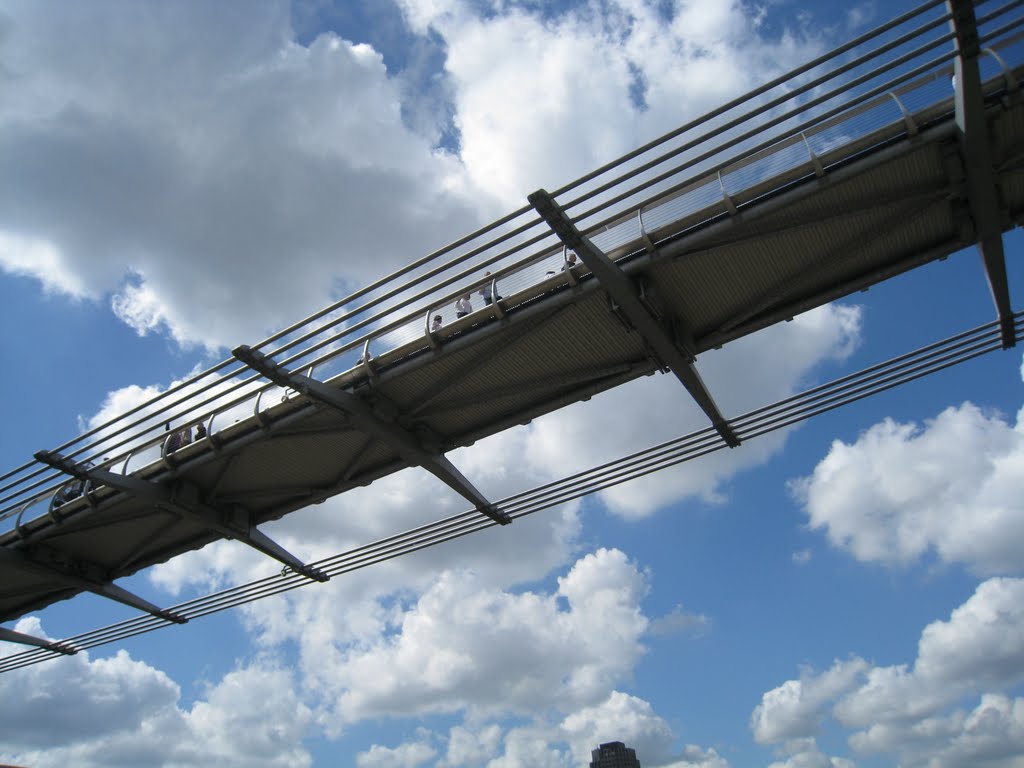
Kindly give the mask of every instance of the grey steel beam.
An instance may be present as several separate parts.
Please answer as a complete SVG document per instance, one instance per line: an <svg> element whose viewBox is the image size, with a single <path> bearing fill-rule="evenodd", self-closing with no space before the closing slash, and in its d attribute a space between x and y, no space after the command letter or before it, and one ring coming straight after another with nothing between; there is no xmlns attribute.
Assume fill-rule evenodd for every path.
<svg viewBox="0 0 1024 768"><path fill-rule="evenodd" d="M0 641L4 641L8 642L34 646L50 651L66 655L73 655L77 653L77 649L73 647L61 643L44 640L31 635L6 628L0 627Z"/></svg>
<svg viewBox="0 0 1024 768"><path fill-rule="evenodd" d="M394 419L378 415L371 406L354 394L327 385L306 375L289 372L262 353L243 344L233 351L233 355L246 365L280 386L292 389L314 400L328 405L348 415L354 425L391 445L407 461L429 471L470 502L479 511L502 525L511 524L511 518L486 499L442 453L427 448L410 432L397 423Z"/></svg>
<svg viewBox="0 0 1024 768"><path fill-rule="evenodd" d="M188 619L167 610L162 609L139 596L112 583L104 569L96 564L64 557L60 558L58 553L52 552L51 562L44 562L21 550L0 547L0 561L20 570L33 573L79 591L87 591L118 602L173 623L187 623ZM62 566L57 560L62 559L67 563Z"/></svg>
<svg viewBox="0 0 1024 768"><path fill-rule="evenodd" d="M973 0L947 0L951 30L955 35L958 55L954 60L956 125L967 179L968 203L975 226L979 248L1000 323L1003 349L1016 345L1013 315L1006 269L1002 232L1006 213L999 196L992 158L979 64L980 47Z"/></svg>
<svg viewBox="0 0 1024 768"><path fill-rule="evenodd" d="M203 502L197 489L179 481L174 492L166 485L94 467L86 467L55 452L40 451L35 454L36 459L67 474L99 484L108 486L172 512L189 518L206 528L230 539L235 539L277 560L297 572L313 580L324 582L330 578L320 570L308 566L297 557L266 536L248 521L245 526L231 525L223 521L237 517L229 511Z"/></svg>
<svg viewBox="0 0 1024 768"><path fill-rule="evenodd" d="M717 406L693 365L694 355L676 340L652 314L638 296L636 287L617 265L581 233L549 193L542 189L528 196L528 200L566 246L576 253L628 319L649 345L661 362L671 370L711 421L712 425L730 447L738 446L740 441ZM676 318L675 325L683 331L682 336L691 336Z"/></svg>

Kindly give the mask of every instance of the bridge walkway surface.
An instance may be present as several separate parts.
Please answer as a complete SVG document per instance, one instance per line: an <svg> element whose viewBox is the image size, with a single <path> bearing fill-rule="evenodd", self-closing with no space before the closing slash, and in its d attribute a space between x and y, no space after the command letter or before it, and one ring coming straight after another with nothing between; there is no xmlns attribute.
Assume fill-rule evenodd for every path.
<svg viewBox="0 0 1024 768"><path fill-rule="evenodd" d="M514 499L489 500L445 456L453 450L646 375L672 374L709 419L689 457L743 442L791 420L760 421L723 414L697 371L697 356L816 307L977 244L996 314L982 350L1014 346L1022 319L1012 309L1002 238L1024 215L1024 36L1021 3L928 2L552 193L538 189L520 209L254 345L240 345L228 359L146 403L0 477L0 621L9 621L86 591L141 610L143 626L180 623L205 612L160 607L114 583L124 577L222 538L237 539L282 563L286 579L325 581L345 567L303 562L264 534L258 526L406 468L421 466L468 500L467 530L510 523L526 509ZM24 663L84 648L86 643L46 641L0 627L0 638L35 647ZM452 321L451 304L466 293L477 299L474 312ZM591 493L598 481L572 487Z"/></svg>

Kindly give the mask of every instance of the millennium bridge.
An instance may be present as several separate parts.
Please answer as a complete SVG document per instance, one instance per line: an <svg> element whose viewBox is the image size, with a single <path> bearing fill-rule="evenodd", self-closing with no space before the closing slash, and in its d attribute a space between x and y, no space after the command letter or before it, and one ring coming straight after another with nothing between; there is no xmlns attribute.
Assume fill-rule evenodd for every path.
<svg viewBox="0 0 1024 768"><path fill-rule="evenodd" d="M1002 238L1024 215L1024 2L930 1L559 189L535 191L522 208L390 274L258 343L238 346L229 358L146 402L0 476L0 623L88 591L138 611L131 619L56 642L0 627L0 639L25 645L25 651L0 659L0 672L189 620L462 536L727 447L992 351L1014 347L1024 319L1012 306ZM700 354L968 247L976 247L993 297L994 321L752 412L723 414L697 368ZM671 374L707 417L706 429L505 499L488 499L446 456L451 451L643 376ZM265 534L259 526L411 466L429 471L468 502L464 512L314 563L304 562ZM281 574L174 606L159 606L115 583L120 579L220 539L236 539L280 563ZM455 318L452 306L469 294L473 311Z"/></svg>

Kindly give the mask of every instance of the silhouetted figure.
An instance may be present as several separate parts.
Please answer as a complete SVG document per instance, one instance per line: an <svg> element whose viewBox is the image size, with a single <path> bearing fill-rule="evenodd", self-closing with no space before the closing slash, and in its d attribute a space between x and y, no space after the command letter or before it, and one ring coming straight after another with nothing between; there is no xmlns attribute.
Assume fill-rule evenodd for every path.
<svg viewBox="0 0 1024 768"><path fill-rule="evenodd" d="M166 447L166 452L173 452L183 447L191 442L191 428L187 427L173 432L167 440ZM165 426L165 431L170 431L171 425L168 421Z"/></svg>

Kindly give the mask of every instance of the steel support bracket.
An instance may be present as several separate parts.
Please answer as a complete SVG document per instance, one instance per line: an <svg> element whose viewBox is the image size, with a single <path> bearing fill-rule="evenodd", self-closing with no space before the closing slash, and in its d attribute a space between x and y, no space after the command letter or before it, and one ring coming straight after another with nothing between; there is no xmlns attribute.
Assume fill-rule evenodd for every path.
<svg viewBox="0 0 1024 768"><path fill-rule="evenodd" d="M730 448L738 446L741 442L721 413L693 365L693 358L658 321L640 299L635 286L626 274L587 238L578 229L548 192L542 188L527 197L530 203L567 247L575 252L653 351L658 359L670 369L709 418L716 430Z"/></svg>
<svg viewBox="0 0 1024 768"><path fill-rule="evenodd" d="M1016 341L1002 235L1006 213L1000 198L993 161L980 74L979 57L981 53L973 0L947 0L951 32L955 35L957 55L954 60L955 104L958 138L965 167L969 207L976 229L975 234L1000 324L1003 349L1015 346Z"/></svg>
<svg viewBox="0 0 1024 768"><path fill-rule="evenodd" d="M233 350L233 354L238 360L280 386L290 387L313 400L326 404L348 415L355 426L392 446L407 461L429 471L470 502L478 511L502 525L511 523L512 519L483 496L444 455L427 449L413 434L398 423L398 414L384 414L352 393L332 387L310 377L288 371L259 351L244 345Z"/></svg>
<svg viewBox="0 0 1024 768"><path fill-rule="evenodd" d="M30 635L6 628L0 627L0 641L29 645L41 648L49 651L66 655L75 655L78 651L72 646L57 642L49 641Z"/></svg>
<svg viewBox="0 0 1024 768"><path fill-rule="evenodd" d="M80 591L87 591L108 598L170 622L182 624L187 623L189 619L159 607L104 578L91 578L79 574L83 573L102 574L105 570L96 564L64 558L67 563L63 566L55 562L43 562L23 551L2 547L0 551L0 557L16 568L38 574Z"/></svg>
<svg viewBox="0 0 1024 768"><path fill-rule="evenodd" d="M225 510L203 501L198 488L176 481L173 487L131 476L112 472L100 468L86 467L55 452L40 451L35 454L36 459L75 477L91 480L95 484L106 485L192 520L228 538L237 540L281 562L293 570L313 580L325 582L330 578L325 573L306 564L250 524L248 513L242 512L243 520L234 524L237 510Z"/></svg>

